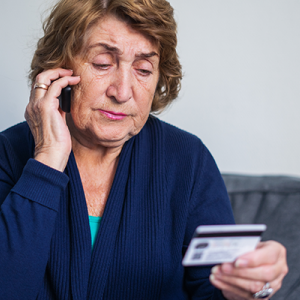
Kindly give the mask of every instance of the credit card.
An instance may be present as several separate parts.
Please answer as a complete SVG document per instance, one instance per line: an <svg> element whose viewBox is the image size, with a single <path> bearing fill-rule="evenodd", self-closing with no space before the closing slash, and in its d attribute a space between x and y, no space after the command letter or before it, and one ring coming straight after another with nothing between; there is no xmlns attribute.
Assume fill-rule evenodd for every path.
<svg viewBox="0 0 300 300"><path fill-rule="evenodd" d="M261 235L266 229L266 224L243 224L241 225L212 225L198 226L190 243L183 259L182 264L186 266L212 265L227 262L233 262L240 256L255 249L258 243L261 239Z"/></svg>

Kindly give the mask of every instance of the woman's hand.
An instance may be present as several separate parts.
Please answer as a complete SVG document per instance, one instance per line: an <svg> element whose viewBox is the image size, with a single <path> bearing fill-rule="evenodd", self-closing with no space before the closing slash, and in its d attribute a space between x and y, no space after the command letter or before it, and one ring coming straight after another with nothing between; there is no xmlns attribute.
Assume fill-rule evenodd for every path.
<svg viewBox="0 0 300 300"><path fill-rule="evenodd" d="M226 263L213 267L210 279L211 283L222 291L225 298L232 300L239 300L254 299L253 294L261 290L267 282L269 282L274 294L281 287L282 281L288 270L286 259L286 250L280 243L273 241L269 241L265 242L261 242L255 250L238 258L234 264Z"/></svg>
<svg viewBox="0 0 300 300"><path fill-rule="evenodd" d="M70 76L74 73L70 70L62 69L54 69L42 72L36 77L36 81L32 86L30 100L25 112L25 117L33 135L35 142L35 153L34 158L39 161L51 167L60 171L63 171L67 163L69 155L71 151L71 138L65 119L65 114L59 107L59 102L58 98L61 93L61 90L68 85L74 85L78 84L80 80L80 76ZM37 88L33 88L36 83L44 84L49 89Z"/></svg>

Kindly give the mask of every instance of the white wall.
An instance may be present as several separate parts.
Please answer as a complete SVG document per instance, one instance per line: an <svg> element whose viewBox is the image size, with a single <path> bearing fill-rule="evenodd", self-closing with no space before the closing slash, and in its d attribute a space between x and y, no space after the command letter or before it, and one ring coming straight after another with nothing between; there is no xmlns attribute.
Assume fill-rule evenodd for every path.
<svg viewBox="0 0 300 300"><path fill-rule="evenodd" d="M169 0L174 7L179 29L179 45L178 50L185 74L179 99L163 114L161 118L199 136L212 152L221 171L256 174L275 174L300 175L300 76L300 0ZM0 130L22 120L29 93L26 76L35 44L40 32L41 14L48 5L43 0L22 1L2 1L0 13L0 35L1 39L0 56L1 69L0 80L1 95Z"/></svg>
<svg viewBox="0 0 300 300"><path fill-rule="evenodd" d="M9 1L1 0L0 13L0 38L1 42L0 53L0 108L0 130L24 120L24 111L29 98L29 89L28 85L27 74L30 68L31 59L35 49L36 43L42 32L41 27L42 13L48 10L47 1L39 0L21 1L23 0Z"/></svg>

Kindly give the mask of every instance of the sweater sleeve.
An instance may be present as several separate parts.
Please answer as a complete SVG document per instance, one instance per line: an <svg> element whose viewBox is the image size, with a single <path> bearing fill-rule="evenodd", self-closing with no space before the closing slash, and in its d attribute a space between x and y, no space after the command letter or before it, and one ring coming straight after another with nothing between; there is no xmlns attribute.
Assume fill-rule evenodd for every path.
<svg viewBox="0 0 300 300"><path fill-rule="evenodd" d="M201 225L224 224L233 224L234 220L227 192L222 178L213 158L205 146L202 145L202 154L200 155L201 159L195 172L195 179L190 201L189 214L183 248L184 253L185 252L197 226ZM185 273L184 284L192 300L193 299L211 299L209 300L225 299L220 291L213 287L209 280L211 266L203 267L185 267Z"/></svg>
<svg viewBox="0 0 300 300"><path fill-rule="evenodd" d="M28 159L24 167L21 162L25 157L18 157L6 138L1 135L0 144L0 262L0 299L36 299L38 292L43 280L48 258L51 238L53 233L55 222L61 196L68 183L68 177L64 174L48 167L40 163L33 159Z"/></svg>

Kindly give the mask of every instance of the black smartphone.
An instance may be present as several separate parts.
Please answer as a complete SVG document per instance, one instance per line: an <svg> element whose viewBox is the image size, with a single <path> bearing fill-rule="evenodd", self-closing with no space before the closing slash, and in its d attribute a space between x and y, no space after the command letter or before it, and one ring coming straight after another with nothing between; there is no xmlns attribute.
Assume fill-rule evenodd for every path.
<svg viewBox="0 0 300 300"><path fill-rule="evenodd" d="M61 94L58 98L59 98L59 103L60 107L64 112L68 113L70 112L71 104L71 86L66 86L68 87L63 88Z"/></svg>

